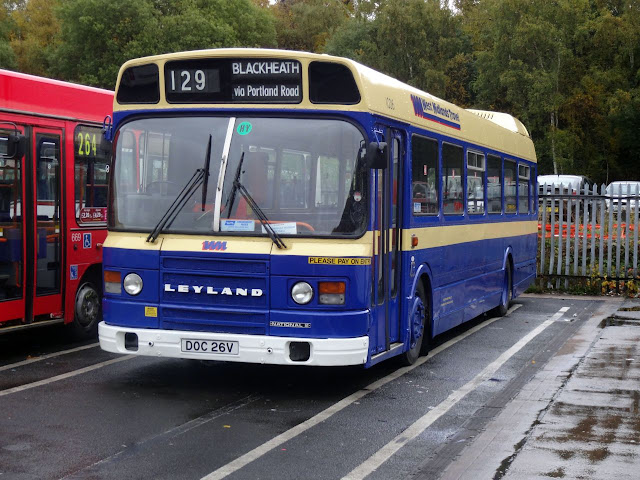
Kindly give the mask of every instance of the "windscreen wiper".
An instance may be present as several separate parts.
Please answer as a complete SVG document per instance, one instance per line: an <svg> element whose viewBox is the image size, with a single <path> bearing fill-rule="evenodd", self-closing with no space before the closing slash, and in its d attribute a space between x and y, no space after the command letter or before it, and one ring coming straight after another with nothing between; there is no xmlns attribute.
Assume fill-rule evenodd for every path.
<svg viewBox="0 0 640 480"><path fill-rule="evenodd" d="M230 218L236 196L238 191L245 199L250 208L254 211L273 242L279 249L286 248L286 246L277 232L272 227L262 209L260 208L240 181L240 176L242 172L242 168L245 152L242 152L234 178L231 192L225 205L227 212L227 218Z"/></svg>
<svg viewBox="0 0 640 480"><path fill-rule="evenodd" d="M203 175L204 175L202 191L202 196L201 203L203 213L205 210L205 205L207 193L208 183L210 172L210 164L211 152L212 140L212 136L210 133L207 147L207 151L205 159L204 170Z"/></svg>
<svg viewBox="0 0 640 480"><path fill-rule="evenodd" d="M198 188L202 185L202 209L204 212L207 190L210 164L212 140L212 136L210 134L203 168L200 168L195 171L191 178L183 188L174 201L169 207L146 239L147 242L153 243L162 231L166 228L170 227L173 222L179 213Z"/></svg>
<svg viewBox="0 0 640 480"><path fill-rule="evenodd" d="M149 242L153 243L165 227L170 225L177 214L200 186L203 184L204 178L204 169L198 168L166 211L148 236L145 242Z"/></svg>
<svg viewBox="0 0 640 480"><path fill-rule="evenodd" d="M236 191L239 191L246 201L249 206L256 215L267 232L273 243L280 249L287 248L279 234L272 228L267 217L262 209L257 204L246 189L238 179L235 179L233 184Z"/></svg>
<svg viewBox="0 0 640 480"><path fill-rule="evenodd" d="M242 152L232 185L232 190L229 196L225 205L225 209L227 209L227 218L230 218L234 203L237 192L236 182L238 182L241 174L241 169L243 164L245 152Z"/></svg>

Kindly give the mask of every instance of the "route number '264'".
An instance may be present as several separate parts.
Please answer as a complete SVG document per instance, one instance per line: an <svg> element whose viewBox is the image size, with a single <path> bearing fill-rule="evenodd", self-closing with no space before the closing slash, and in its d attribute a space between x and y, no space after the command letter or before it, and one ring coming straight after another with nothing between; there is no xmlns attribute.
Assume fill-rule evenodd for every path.
<svg viewBox="0 0 640 480"><path fill-rule="evenodd" d="M96 134L84 133L77 133L78 155L81 156L96 156L97 154Z"/></svg>

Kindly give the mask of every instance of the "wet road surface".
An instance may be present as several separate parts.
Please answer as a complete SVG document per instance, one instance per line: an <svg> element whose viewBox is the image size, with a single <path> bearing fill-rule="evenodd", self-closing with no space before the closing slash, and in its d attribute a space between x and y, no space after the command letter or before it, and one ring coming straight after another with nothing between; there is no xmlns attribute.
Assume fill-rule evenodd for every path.
<svg viewBox="0 0 640 480"><path fill-rule="evenodd" d="M437 339L431 353L412 367L402 369L390 361L368 369L283 367L112 355L101 351L93 342L66 344L55 328L0 336L0 479L217 479L318 479L363 478L378 479L437 478L510 401L602 304L600 300L527 297L517 298L508 316L498 319L482 317Z"/></svg>

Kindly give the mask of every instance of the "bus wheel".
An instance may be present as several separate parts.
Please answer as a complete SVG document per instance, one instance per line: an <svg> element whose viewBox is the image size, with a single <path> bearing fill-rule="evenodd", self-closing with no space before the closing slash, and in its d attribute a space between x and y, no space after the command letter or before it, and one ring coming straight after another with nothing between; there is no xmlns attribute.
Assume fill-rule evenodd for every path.
<svg viewBox="0 0 640 480"><path fill-rule="evenodd" d="M85 338L95 336L97 332L97 327L102 318L101 301L101 297L97 289L92 282L86 282L80 286L76 294L75 313L73 325L74 335L79 338Z"/></svg>
<svg viewBox="0 0 640 480"><path fill-rule="evenodd" d="M512 282L512 276L511 267L509 262L507 262L505 270L503 285L503 289L501 297L501 302L499 306L495 310L496 315L501 316L505 316L508 310L512 297L512 290L511 286Z"/></svg>
<svg viewBox="0 0 640 480"><path fill-rule="evenodd" d="M406 366L414 364L422 353L427 353L423 347L428 345L428 339L425 341L426 326L428 314L428 305L424 291L423 286L419 283L409 318L409 326L410 342L409 349L400 356L400 363Z"/></svg>

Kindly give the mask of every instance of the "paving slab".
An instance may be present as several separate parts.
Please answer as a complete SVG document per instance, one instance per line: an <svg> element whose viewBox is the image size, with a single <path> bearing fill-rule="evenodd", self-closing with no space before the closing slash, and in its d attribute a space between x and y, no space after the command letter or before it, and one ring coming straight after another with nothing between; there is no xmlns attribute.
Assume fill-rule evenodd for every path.
<svg viewBox="0 0 640 480"><path fill-rule="evenodd" d="M446 480L572 478L599 480L605 478L640 479L640 416L638 409L640 384L635 377L640 361L640 342L634 343L635 337L640 335L640 326L629 326L625 320L617 328L604 321L617 313L624 300L605 302L565 345L536 375L468 447L445 469L440 478ZM631 304L639 307L638 301Z"/></svg>

